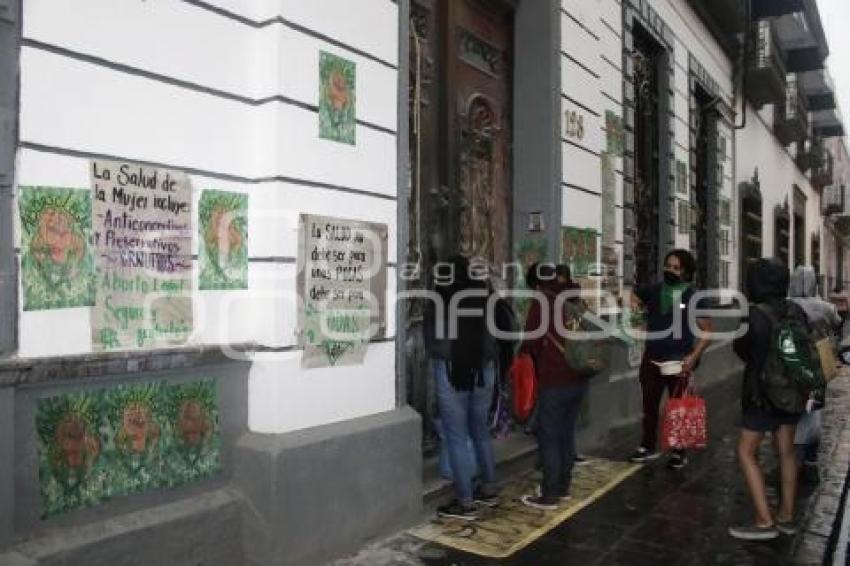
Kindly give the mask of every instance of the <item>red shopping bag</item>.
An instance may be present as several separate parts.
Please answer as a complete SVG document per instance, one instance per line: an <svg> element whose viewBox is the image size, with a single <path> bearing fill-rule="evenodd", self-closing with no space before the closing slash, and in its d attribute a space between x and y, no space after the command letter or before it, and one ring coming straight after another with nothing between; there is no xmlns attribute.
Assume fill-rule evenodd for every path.
<svg viewBox="0 0 850 566"><path fill-rule="evenodd" d="M682 396L669 398L666 403L663 416L661 438L661 446L663 451L674 449L698 449L705 448L707 444L707 417L705 400L696 394L693 387L690 383L690 377L685 377L689 382Z"/></svg>
<svg viewBox="0 0 850 566"><path fill-rule="evenodd" d="M515 357L509 371L512 387L513 409L515 418L520 422L526 421L532 413L536 402L537 390L537 385L534 364L530 355L526 354L521 354Z"/></svg>

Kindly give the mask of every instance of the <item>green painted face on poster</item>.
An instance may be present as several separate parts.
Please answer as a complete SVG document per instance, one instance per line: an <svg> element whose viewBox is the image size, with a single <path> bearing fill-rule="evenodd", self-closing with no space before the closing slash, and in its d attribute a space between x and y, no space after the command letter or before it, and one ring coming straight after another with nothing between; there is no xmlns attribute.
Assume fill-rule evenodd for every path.
<svg viewBox="0 0 850 566"><path fill-rule="evenodd" d="M320 50L319 57L319 134L321 138L353 145L356 143L356 67L355 63Z"/></svg>
<svg viewBox="0 0 850 566"><path fill-rule="evenodd" d="M220 438L215 384L214 380L202 380L188 384L172 385L152 383L95 390L41 399L36 408L36 428L38 436L39 476L43 518L99 504L112 498L164 487L174 487L212 476L220 471Z"/></svg>
<svg viewBox="0 0 850 566"><path fill-rule="evenodd" d="M18 200L21 229L21 271L24 311L77 307L93 305L95 297L94 278L94 261L90 242L91 226L91 192L85 189L44 187L21 187Z"/></svg>
<svg viewBox="0 0 850 566"><path fill-rule="evenodd" d="M248 194L206 190L201 195L199 206L199 262L200 266L199 289L206 290L248 289L248 252L247 248L248 230Z"/></svg>
<svg viewBox="0 0 850 566"><path fill-rule="evenodd" d="M591 274L591 268L596 264L598 233L593 229L583 229L565 226L562 230L562 261L570 266L572 277L585 277Z"/></svg>

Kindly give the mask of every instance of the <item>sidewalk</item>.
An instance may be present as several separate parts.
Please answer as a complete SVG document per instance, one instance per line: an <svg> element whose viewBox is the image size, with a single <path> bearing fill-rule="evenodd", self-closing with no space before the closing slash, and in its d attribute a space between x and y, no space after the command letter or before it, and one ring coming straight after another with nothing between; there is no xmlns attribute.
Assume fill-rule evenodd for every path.
<svg viewBox="0 0 850 566"><path fill-rule="evenodd" d="M809 514L812 521L806 523L797 537L783 537L766 543L744 543L731 538L727 532L728 525L751 521L752 510L735 459L736 421L739 411L738 397L739 379L732 379L704 393L709 406L710 447L702 453L693 454L689 466L680 472L667 469L663 459L640 470L594 503L582 510L524 549L501 561L461 552L403 534L363 549L358 555L335 562L335 566L450 566L472 566L498 564L538 566L571 564L592 565L697 565L710 564L743 565L821 564L839 505L825 491L844 484L848 451L842 440L850 410L850 374L846 373L830 387L822 446L821 473L824 480L818 488L802 488L798 505L799 512ZM777 499L775 465L769 443L765 442L762 461L768 473L769 496ZM596 456L621 459L626 455L618 450ZM835 503L832 512L824 503Z"/></svg>

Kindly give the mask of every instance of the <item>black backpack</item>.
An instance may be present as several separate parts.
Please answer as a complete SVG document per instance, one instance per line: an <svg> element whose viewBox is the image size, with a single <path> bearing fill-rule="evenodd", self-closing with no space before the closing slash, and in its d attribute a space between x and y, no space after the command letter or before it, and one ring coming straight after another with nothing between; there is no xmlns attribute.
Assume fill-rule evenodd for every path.
<svg viewBox="0 0 850 566"><path fill-rule="evenodd" d="M805 412L805 405L811 391L823 388L824 382L811 329L804 311L797 305L790 301L785 301L779 313L766 306L755 305L768 317L771 323L770 343L760 378L760 388L766 401L777 411L787 414L800 414Z"/></svg>

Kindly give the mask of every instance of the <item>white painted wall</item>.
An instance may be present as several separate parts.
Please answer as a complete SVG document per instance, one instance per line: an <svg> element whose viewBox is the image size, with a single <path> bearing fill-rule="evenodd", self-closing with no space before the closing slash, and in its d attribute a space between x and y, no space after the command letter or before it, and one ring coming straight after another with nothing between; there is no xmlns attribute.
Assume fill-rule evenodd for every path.
<svg viewBox="0 0 850 566"><path fill-rule="evenodd" d="M797 168L792 154L773 135L772 126L761 118L762 112L758 112L748 105L747 127L738 131L737 148L738 171L743 180L748 180L752 175L754 168L758 169L763 201L763 255L772 257L775 251L774 234L775 227L774 216L774 208L788 200L789 210L793 211L793 188L795 184L801 189L806 197L806 217L805 256L807 265L812 263L810 244L812 234L819 233L823 226L823 218L820 212L820 195L812 189L809 179ZM789 261L794 258L794 232L792 223L790 236Z"/></svg>
<svg viewBox="0 0 850 566"><path fill-rule="evenodd" d="M212 0L209 4L232 14L234 18L179 0L78 0L74 2L24 0L20 134L23 145L18 158L18 185L89 187L88 153L190 169L196 202L203 188L249 193L249 290L194 293L195 329L191 344L230 344L250 341L278 349L296 345L295 266L298 214L311 213L385 223L389 227L388 261L396 261L396 135L397 124L398 6L386 0ZM395 406L395 355L392 341L372 345L363 366L301 371L299 351L263 354L252 367L250 389L250 429L260 432L284 432L390 410ZM357 118L378 128L358 124L356 147L318 138L318 62L321 49L357 63ZM20 313L20 356L37 357L91 352L89 308ZM394 311L388 307L387 335L394 336ZM388 270L388 295L394 294L395 269Z"/></svg>
<svg viewBox="0 0 850 566"><path fill-rule="evenodd" d="M582 113L587 127L584 139L563 144L563 198L562 225L600 228L600 199L594 194L600 191L599 158L593 154L606 150L604 130L597 135L596 126L603 130L605 109L621 112L622 86L621 60L622 0L562 0L562 110ZM791 154L777 141L772 132L772 108L768 106L757 112L749 107L746 128L736 132L731 125L721 125L720 135L727 139L727 157L723 163L721 198L731 201L730 251L721 255L721 261L730 264L729 286L736 289L739 279L738 183L750 179L754 169L758 167L764 201L764 233L763 250L766 255L773 255L773 207L786 199L793 204L792 187L796 184L806 196L805 224L806 230L804 255L807 263L811 263L811 235L821 233L822 248L827 238L820 210L820 195L813 190L807 176L799 171ZM713 38L707 28L687 3L676 0L649 0L650 4L672 30L675 37L674 159L690 163L689 111L689 81L690 57L695 58L719 84L721 95L727 104L733 105L733 64ZM618 205L622 204L622 160L618 160ZM677 231L676 244L688 248L689 239ZM618 209L618 242L622 242L622 210ZM677 199L688 199L689 195L677 195ZM792 228L791 241L793 248L794 236Z"/></svg>

